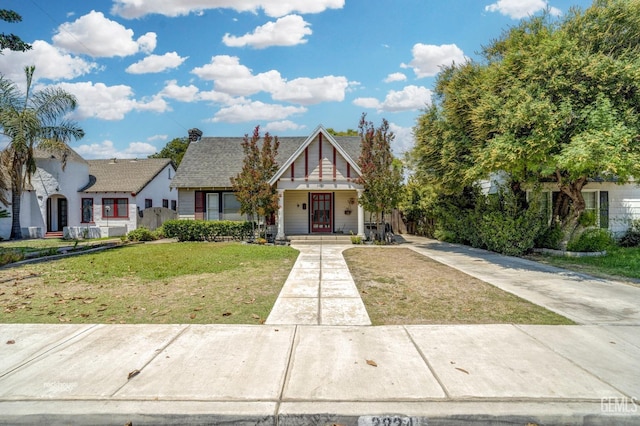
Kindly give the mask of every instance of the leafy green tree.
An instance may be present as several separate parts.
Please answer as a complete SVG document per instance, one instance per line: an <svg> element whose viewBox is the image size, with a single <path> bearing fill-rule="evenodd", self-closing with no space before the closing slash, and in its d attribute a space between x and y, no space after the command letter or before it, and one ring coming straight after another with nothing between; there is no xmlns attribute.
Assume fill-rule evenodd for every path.
<svg viewBox="0 0 640 426"><path fill-rule="evenodd" d="M332 128L328 128L326 129L328 133L334 136L359 136L359 134L357 130L352 129L348 129L345 131L337 131Z"/></svg>
<svg viewBox="0 0 640 426"><path fill-rule="evenodd" d="M189 138L185 137L181 138L175 138L166 144L164 148L159 152L148 156L148 158L170 158L174 163L178 167L190 143Z"/></svg>
<svg viewBox="0 0 640 426"><path fill-rule="evenodd" d="M67 144L71 139L81 139L85 133L75 122L64 118L76 108L76 97L59 88L48 87L38 91L31 90L35 66L25 67L26 81L26 89L23 93L15 83L0 77L0 126L2 133L10 142L0 155L0 162L9 175L11 193L12 219L11 239L21 239L20 212L20 200L25 187L36 170L36 162L34 156L35 147L62 154L63 160L69 148Z"/></svg>
<svg viewBox="0 0 640 426"><path fill-rule="evenodd" d="M475 181L500 171L508 172L514 189L543 180L554 182L561 194L554 211L563 213L562 224L568 239L578 227L578 219L586 207L581 191L590 179L611 179L623 184L640 173L640 78L637 59L640 53L640 0L596 0L586 12L575 8L561 20L554 20L549 16L533 17L510 29L483 50L483 61L454 65L444 70L437 79L435 104L419 120L415 129L416 146L412 154L418 166L418 175L449 192L458 192Z"/></svg>
<svg viewBox="0 0 640 426"><path fill-rule="evenodd" d="M21 40L18 36L11 34L0 33L0 50L8 49L14 51L24 51L28 50L33 47ZM0 20L10 23L22 22L22 18L19 14L12 10L0 9Z"/></svg>
<svg viewBox="0 0 640 426"><path fill-rule="evenodd" d="M389 130L389 124L385 118L379 127L375 127L373 122L365 120L367 115L363 113L359 125L359 133L361 140L361 153L357 163L362 173L356 182L365 187L359 201L367 211L375 214L378 225L378 234L384 241L384 213L390 213L392 209L396 208L402 195L402 164L394 158L390 146L395 136L393 132Z"/></svg>
<svg viewBox="0 0 640 426"><path fill-rule="evenodd" d="M279 196L276 188L269 184L269 180L277 171L279 167L276 160L279 144L278 137L272 137L267 131L262 138L260 132L260 127L256 126L251 137L245 135L242 144L244 156L242 169L237 176L231 178L231 183L240 204L241 214L250 214L252 218L258 217L269 217L277 212L279 205Z"/></svg>

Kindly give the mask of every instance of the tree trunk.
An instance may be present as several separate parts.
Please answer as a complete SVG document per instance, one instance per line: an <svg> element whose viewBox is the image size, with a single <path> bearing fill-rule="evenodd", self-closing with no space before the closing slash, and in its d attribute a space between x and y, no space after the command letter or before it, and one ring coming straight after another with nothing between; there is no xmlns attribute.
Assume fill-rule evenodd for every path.
<svg viewBox="0 0 640 426"><path fill-rule="evenodd" d="M579 220L581 214L585 211L586 205L582 193L582 189L587 182L587 178L582 178L572 182L561 186L560 188L561 192L570 198L571 204L568 215L565 216L561 222L561 227L563 231L563 238L561 242L561 247L566 248L567 244L581 227Z"/></svg>
<svg viewBox="0 0 640 426"><path fill-rule="evenodd" d="M21 194L22 191L19 191L12 183L12 224L10 238L12 240L17 240L22 239L21 226L20 220Z"/></svg>

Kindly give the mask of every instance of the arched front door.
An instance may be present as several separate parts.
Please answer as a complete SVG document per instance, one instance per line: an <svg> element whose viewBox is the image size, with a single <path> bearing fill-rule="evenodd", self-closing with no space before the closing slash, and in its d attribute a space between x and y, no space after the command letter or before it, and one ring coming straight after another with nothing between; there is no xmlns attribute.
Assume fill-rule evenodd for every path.
<svg viewBox="0 0 640 426"><path fill-rule="evenodd" d="M63 231L64 227L68 226L68 200L61 196L55 196L47 199L47 232L59 232Z"/></svg>

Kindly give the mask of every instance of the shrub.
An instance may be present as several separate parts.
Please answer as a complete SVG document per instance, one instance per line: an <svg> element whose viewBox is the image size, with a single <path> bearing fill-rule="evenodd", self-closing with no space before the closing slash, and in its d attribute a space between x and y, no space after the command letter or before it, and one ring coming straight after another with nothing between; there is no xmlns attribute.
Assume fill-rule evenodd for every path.
<svg viewBox="0 0 640 426"><path fill-rule="evenodd" d="M251 222L241 221L214 221L192 220L170 220L163 223L163 231L165 236L169 238L176 238L180 241L218 241L226 238L230 238L236 240L243 240L252 234L252 226Z"/></svg>
<svg viewBox="0 0 640 426"><path fill-rule="evenodd" d="M555 249L559 249L563 236L563 231L558 223L554 223L545 229L538 237L535 242L535 247L544 248Z"/></svg>
<svg viewBox="0 0 640 426"><path fill-rule="evenodd" d="M589 228L576 237L573 238L567 245L567 251L586 252L596 252L603 251L615 244L613 238L607 230L596 228Z"/></svg>
<svg viewBox="0 0 640 426"><path fill-rule="evenodd" d="M640 246L640 219L636 219L631 222L631 225L619 242L619 245L623 247L635 247Z"/></svg>
<svg viewBox="0 0 640 426"><path fill-rule="evenodd" d="M131 231L127 235L127 239L130 241L152 241L157 239L156 234L152 231L144 227L140 227L136 229Z"/></svg>

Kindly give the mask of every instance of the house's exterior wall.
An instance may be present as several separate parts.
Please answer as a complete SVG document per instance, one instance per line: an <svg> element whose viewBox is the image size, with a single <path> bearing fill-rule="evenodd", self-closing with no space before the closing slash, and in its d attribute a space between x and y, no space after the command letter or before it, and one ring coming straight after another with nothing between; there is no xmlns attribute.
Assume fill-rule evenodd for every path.
<svg viewBox="0 0 640 426"><path fill-rule="evenodd" d="M286 191L284 194L285 235L299 235L309 233L309 221L310 209L308 192L302 191ZM303 210L303 203L307 207Z"/></svg>
<svg viewBox="0 0 640 426"><path fill-rule="evenodd" d="M596 192L607 191L609 204L608 208L609 224L608 228L615 236L619 237L623 235L629 227L632 220L636 219L640 219L640 186L636 183L631 183L620 185L610 182L589 182L583 188L582 193L595 191ZM550 191L558 191L557 185L551 183L543 184L543 190ZM600 209L600 196L595 196L598 203L598 209Z"/></svg>
<svg viewBox="0 0 640 426"><path fill-rule="evenodd" d="M171 200L178 202L178 196L177 191L170 187L171 180L175 174L175 170L171 164L168 164L164 169L135 196L137 206L141 209L145 209L145 199L152 199L152 207L163 207L162 202L164 200L168 200L168 208L171 208Z"/></svg>
<svg viewBox="0 0 640 426"><path fill-rule="evenodd" d="M293 175L294 181L302 180L313 181L346 181L351 180L354 176L353 170L349 170L348 163L325 137L322 138L322 143L320 143L320 138L318 135L294 162L292 166L289 166L283 174L281 180L291 180L293 167ZM334 155L336 167L334 171Z"/></svg>
<svg viewBox="0 0 640 426"><path fill-rule="evenodd" d="M134 197L127 193L120 193L109 192L105 193L97 193L83 194L83 198L93 198L93 203L94 207L93 212L93 225L100 227L119 227L125 229L125 233L130 231L136 229L138 212L136 202ZM125 218L103 217L103 200L108 198L124 198L128 200L128 216Z"/></svg>
<svg viewBox="0 0 640 426"><path fill-rule="evenodd" d="M610 182L590 182L583 188L583 192L592 191L608 191L609 207L609 230L616 235L621 236L628 229L630 224L633 219L640 219L640 187L636 183L620 185Z"/></svg>
<svg viewBox="0 0 640 426"><path fill-rule="evenodd" d="M334 225L336 231L341 231L345 234L358 234L358 220L357 191L341 191L335 193L334 201L335 207L334 209L335 213ZM350 208L351 212L350 214L345 214L346 208ZM353 204L349 203L350 198L353 202Z"/></svg>

